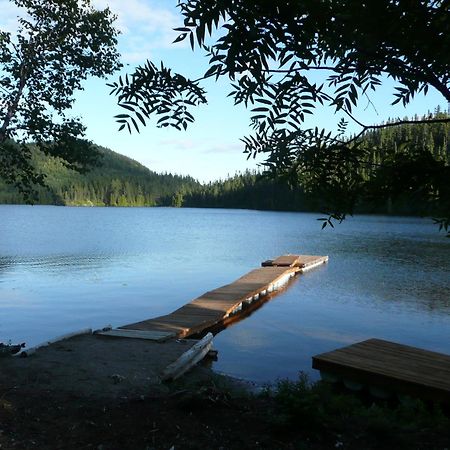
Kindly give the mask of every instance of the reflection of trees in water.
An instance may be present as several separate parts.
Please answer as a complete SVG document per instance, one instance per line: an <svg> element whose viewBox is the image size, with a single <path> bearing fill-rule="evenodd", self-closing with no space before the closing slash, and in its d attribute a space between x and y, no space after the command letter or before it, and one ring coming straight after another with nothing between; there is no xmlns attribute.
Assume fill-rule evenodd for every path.
<svg viewBox="0 0 450 450"><path fill-rule="evenodd" d="M0 257L0 273L5 272L14 267L20 267L32 270L43 270L47 273L57 272L59 273L67 271L80 271L102 269L123 260L122 255L83 255L65 254L63 255L58 255L14 257Z"/></svg>
<svg viewBox="0 0 450 450"><path fill-rule="evenodd" d="M2 281L3 275L3 273L7 272L11 267L15 265L15 261L13 258L9 257L0 257L0 284L3 280Z"/></svg>
<svg viewBox="0 0 450 450"><path fill-rule="evenodd" d="M412 234L414 230L403 229L403 233L386 233L369 223L365 231L360 228L346 229L335 235L328 243L326 252L330 255L330 269L335 277L332 288L335 303L345 303L351 298L364 308L366 304L371 309L375 309L394 314L398 312L407 313L436 313L443 315L450 313L450 266L448 262L450 258L450 245L443 236L430 239L429 235ZM370 222L379 218L370 217ZM366 218L361 217L359 223ZM349 227L354 225L349 222ZM380 217L380 223L384 218Z"/></svg>
<svg viewBox="0 0 450 450"><path fill-rule="evenodd" d="M444 311L450 308L450 283L444 281L450 279L450 267L448 262L450 255L450 246L446 246L441 242L428 242L417 240L416 246L411 242L411 238L407 239L398 238L398 239L380 240L378 245L371 249L370 255L388 264L394 269L398 264L398 269L394 272L399 274L399 288L403 298L409 298L413 310L436 311ZM406 278L412 276L411 283L405 283L401 276L403 273ZM395 283L394 275L391 282Z"/></svg>

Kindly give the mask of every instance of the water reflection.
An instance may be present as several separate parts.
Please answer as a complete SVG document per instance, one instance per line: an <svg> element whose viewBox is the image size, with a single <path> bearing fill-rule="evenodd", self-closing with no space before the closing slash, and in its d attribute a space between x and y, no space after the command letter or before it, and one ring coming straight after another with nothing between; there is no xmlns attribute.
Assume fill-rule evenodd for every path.
<svg viewBox="0 0 450 450"><path fill-rule="evenodd" d="M321 232L314 214L284 213L238 210L207 210L160 208L75 208L0 206L0 341L10 339L36 343L68 331L89 326L122 325L169 312L207 291L231 282L266 259L285 253L330 255L330 263L302 276L288 289L243 320L218 334L214 340L220 354L214 368L237 376L265 381L281 376L296 376L298 370L310 371L311 356L355 341L377 337L450 353L450 240L444 239L430 222L413 218L355 217L333 230Z"/></svg>
<svg viewBox="0 0 450 450"><path fill-rule="evenodd" d="M114 259L120 260L120 255L113 259L111 256L62 254L63 255L51 255L40 257L0 257L0 270L5 270L13 268L15 266L26 268L33 270L38 269L49 272L63 270L90 270L93 268L99 268L114 263Z"/></svg>

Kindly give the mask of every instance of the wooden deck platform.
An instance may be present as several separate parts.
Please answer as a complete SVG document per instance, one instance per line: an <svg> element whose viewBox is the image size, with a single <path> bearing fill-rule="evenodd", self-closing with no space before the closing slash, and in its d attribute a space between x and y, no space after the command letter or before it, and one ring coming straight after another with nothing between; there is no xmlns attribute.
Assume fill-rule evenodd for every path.
<svg viewBox="0 0 450 450"><path fill-rule="evenodd" d="M312 363L313 368L338 377L345 381L347 380L392 393L408 395L427 399L450 402L450 355L433 352L395 343L377 339L371 339L329 352L314 356Z"/></svg>
<svg viewBox="0 0 450 450"><path fill-rule="evenodd" d="M268 260L261 263L262 267L297 267L300 272L304 272L313 268L328 261L328 256L304 255L283 255L273 260Z"/></svg>
<svg viewBox="0 0 450 450"><path fill-rule="evenodd" d="M134 330L131 337L139 337L142 332L142 338L149 339L154 335L154 340L160 341L175 338L183 338L201 333L222 323L233 316L238 315L248 307L261 300L269 294L283 287L296 274L308 267L313 267L327 262L328 257L314 256L285 255L272 261L271 266L267 261L264 267L253 270L232 283L210 291L193 300L170 314L119 327L118 329L99 333L105 335L126 337L125 330Z"/></svg>
<svg viewBox="0 0 450 450"><path fill-rule="evenodd" d="M123 395L143 395L151 384L154 388L161 385L161 381L176 379L205 357L212 347L213 335L209 330L216 330L235 320L241 319L268 300L278 290L285 286L294 275L302 271L304 263L311 267L326 262L327 258L310 256L286 255L275 260L275 264L251 271L234 282L203 294L170 314L113 329L109 326L95 331L87 328L48 340L36 346L24 348L18 355L24 358L8 358L8 364L2 364L0 383L13 379L16 386L24 389L67 390L77 395L97 395L101 397ZM200 334L201 340L179 338ZM34 382L30 382L36 373L40 375Z"/></svg>

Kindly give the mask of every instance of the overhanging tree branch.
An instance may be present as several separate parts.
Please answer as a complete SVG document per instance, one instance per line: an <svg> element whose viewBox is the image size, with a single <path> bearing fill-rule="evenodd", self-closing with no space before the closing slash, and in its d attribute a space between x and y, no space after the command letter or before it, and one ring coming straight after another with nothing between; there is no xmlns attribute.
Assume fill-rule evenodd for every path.
<svg viewBox="0 0 450 450"><path fill-rule="evenodd" d="M365 133L420 123L428 127L439 125L447 126L450 117L440 115L413 120L401 120L378 125L365 125L354 112L362 96L379 88L383 75L396 80L399 85L394 92L395 102L406 105L419 93L426 94L429 87L434 87L446 100L450 100L450 28L444 0L407 2L343 0L339 2L328 0L317 2L268 2L264 0L238 0L231 2L213 2L206 0L180 0L179 5L184 21L177 42L187 39L193 48L203 49L209 59L209 70L192 82L162 66L159 70L150 62L137 69L141 75L115 84L111 93L117 96L123 111L117 118L121 128L138 129L137 120L144 126L151 115L158 116L157 126L172 126L185 129L193 119L191 112L185 119L188 108L205 103L205 93L200 84L204 80L212 77L229 79L235 104L251 105L251 127L254 134L243 139L247 157L263 154L266 159L263 164L270 173L287 175L306 189L318 191L335 217L345 217L364 196L372 179L381 177L380 171L363 169L383 166L373 161L369 149L362 149L357 141ZM345 138L347 122L339 121L337 134L324 130L303 129L306 119L319 105L327 105L337 113L345 114L362 128L354 138ZM433 175L428 180L420 175L421 165L393 158L387 166L410 172L424 183L421 189L438 198L449 217L442 177ZM428 160L427 145L418 144L413 157L432 168L429 173L446 173L448 165L448 149L443 163L436 157L436 165ZM325 82L317 82L310 73L319 70L330 71ZM373 149L378 158L390 159L392 150L384 149L382 153ZM218 37L210 46L208 40L214 41L214 32L220 27ZM379 196L386 195L379 184ZM190 95L190 104L182 99ZM387 178L393 172L383 172ZM132 92L133 96L127 99L127 93ZM144 83L139 78L150 80Z"/></svg>
<svg viewBox="0 0 450 450"><path fill-rule="evenodd" d="M118 31L113 27L114 17L108 8L102 11L92 8L89 1L67 0L63 2L56 0L41 1L35 0L9 0L18 7L25 9L25 18L19 18L20 25L14 41L9 33L0 31L0 105L0 179L16 186L32 199L34 184L44 184L44 174L37 173L32 162L32 154L28 146L28 142L34 142L38 150L48 155L59 157L67 167L82 171L96 162L96 153L89 141L85 140L85 129L79 120L68 118L67 111L72 105L74 92L81 87L81 81L90 76L104 77L111 74L121 66L116 48Z"/></svg>

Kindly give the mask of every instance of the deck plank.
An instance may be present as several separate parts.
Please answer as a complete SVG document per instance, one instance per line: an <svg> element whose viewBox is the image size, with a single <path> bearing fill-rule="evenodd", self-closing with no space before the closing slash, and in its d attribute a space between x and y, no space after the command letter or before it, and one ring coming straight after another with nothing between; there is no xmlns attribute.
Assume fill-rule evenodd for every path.
<svg viewBox="0 0 450 450"><path fill-rule="evenodd" d="M304 270L317 265L326 263L328 260L328 256L306 255L301 255L299 258L298 263L298 267Z"/></svg>
<svg viewBox="0 0 450 450"><path fill-rule="evenodd" d="M262 266L263 268L268 267L278 268L287 267L296 267L300 269L300 271L305 271L316 266L328 261L328 256L308 255L284 255L272 260L263 261Z"/></svg>
<svg viewBox="0 0 450 450"><path fill-rule="evenodd" d="M158 342L162 342L174 337L176 336L174 332L155 331L157 330L145 331L136 330L116 329L110 329L112 330L98 332L97 335L110 336L124 338L141 339L154 341Z"/></svg>
<svg viewBox="0 0 450 450"><path fill-rule="evenodd" d="M289 267L294 267L298 262L300 256L298 255L284 255L279 257L272 261L272 265L274 266Z"/></svg>
<svg viewBox="0 0 450 450"><path fill-rule="evenodd" d="M319 355L313 356L313 368L336 374L360 382L389 389L394 391L436 400L445 399L450 402L450 355L443 354L378 339L371 339Z"/></svg>
<svg viewBox="0 0 450 450"><path fill-rule="evenodd" d="M253 270L231 283L205 293L169 314L119 327L120 329L162 332L175 332L178 337L184 337L204 331L224 321L232 314L238 314L242 305L259 300L259 296L264 296L273 291L278 289L289 280L289 278L299 272L300 268L296 265L300 260L311 264L321 262L323 257L319 257L295 255L284 255L276 259L286 265L263 267Z"/></svg>

